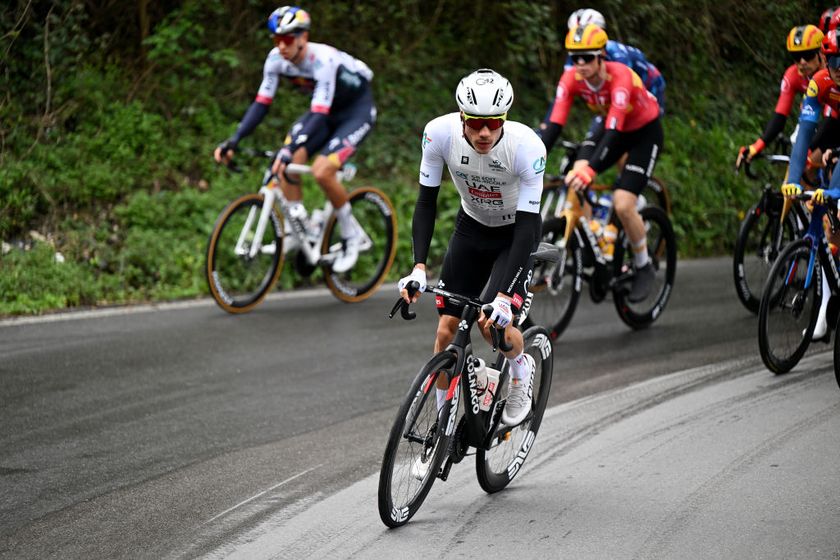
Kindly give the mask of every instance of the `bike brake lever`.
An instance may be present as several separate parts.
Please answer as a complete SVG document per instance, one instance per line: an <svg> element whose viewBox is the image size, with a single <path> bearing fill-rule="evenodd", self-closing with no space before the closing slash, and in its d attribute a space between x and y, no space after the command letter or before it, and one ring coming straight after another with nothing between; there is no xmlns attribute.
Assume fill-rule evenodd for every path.
<svg viewBox="0 0 840 560"><path fill-rule="evenodd" d="M242 173L242 169L238 166L234 160L232 160L226 164L226 166L231 172L236 173Z"/></svg>
<svg viewBox="0 0 840 560"><path fill-rule="evenodd" d="M389 318L393 318L397 311L399 310L403 319L408 320L412 320L416 318L416 313L409 310L409 304L405 302L401 297L394 305L390 313L389 314Z"/></svg>
<svg viewBox="0 0 840 560"><path fill-rule="evenodd" d="M510 351L513 347L506 343L504 335L504 328L499 328L492 324L490 326L490 332L492 343L492 349L494 353L497 349L505 352ZM490 305L486 305L481 309L487 319L492 313L492 308Z"/></svg>

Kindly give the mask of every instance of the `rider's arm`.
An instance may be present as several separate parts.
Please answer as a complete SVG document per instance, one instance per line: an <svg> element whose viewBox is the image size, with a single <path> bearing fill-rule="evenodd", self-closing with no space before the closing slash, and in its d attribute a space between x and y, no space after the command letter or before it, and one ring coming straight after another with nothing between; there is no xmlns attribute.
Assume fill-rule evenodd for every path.
<svg viewBox="0 0 840 560"><path fill-rule="evenodd" d="M515 217L513 240L506 264L508 281L501 293L512 297L518 281L526 271L531 252L540 238L542 220L539 212L543 183L546 153L543 147L534 136L524 138L517 150L514 166L520 180L520 186Z"/></svg>
<svg viewBox="0 0 840 560"><path fill-rule="evenodd" d="M754 145L759 144L760 148L756 152L761 151L764 147L775 139L783 130L787 119L790 114L795 99L796 89L794 84L800 80L796 65L791 65L786 71L781 81L779 97L773 115L767 124L762 135Z"/></svg>
<svg viewBox="0 0 840 560"><path fill-rule="evenodd" d="M412 222L412 243L414 264L425 264L433 235L435 222L438 194L441 188L420 185Z"/></svg>
<svg viewBox="0 0 840 560"><path fill-rule="evenodd" d="M821 104L818 97L819 89L815 81L811 79L802 106L799 121L799 130L796 141L791 153L787 182L799 185L805 168L809 146L815 131L821 110Z"/></svg>
<svg viewBox="0 0 840 560"><path fill-rule="evenodd" d="M269 105L255 100L248 109L242 119L234 135L229 140L229 147L234 149L241 139L251 134L258 124L263 120L269 109Z"/></svg>
<svg viewBox="0 0 840 560"><path fill-rule="evenodd" d="M565 71L557 85L555 101L546 121L539 132L540 139L542 140L547 152L550 151L560 134L567 121L569 112L574 98L573 87L575 83L575 70L572 68Z"/></svg>
<svg viewBox="0 0 840 560"><path fill-rule="evenodd" d="M263 79L255 99L244 115L235 133L228 141L229 147L234 149L241 139L251 134L256 127L260 124L268 112L278 85L282 57L275 47L269 54L264 64L263 73Z"/></svg>
<svg viewBox="0 0 840 560"><path fill-rule="evenodd" d="M436 213L436 205L445 163L444 154L449 151L451 140L446 118L440 117L429 122L424 129L422 141L422 156L419 173L420 188L412 222L412 237L414 260L415 264L426 262L434 228Z"/></svg>

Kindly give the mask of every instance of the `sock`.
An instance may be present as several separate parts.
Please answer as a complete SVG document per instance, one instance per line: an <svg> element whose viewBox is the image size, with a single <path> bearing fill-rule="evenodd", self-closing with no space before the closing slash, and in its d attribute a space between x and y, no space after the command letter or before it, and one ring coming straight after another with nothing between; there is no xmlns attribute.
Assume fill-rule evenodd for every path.
<svg viewBox="0 0 840 560"><path fill-rule="evenodd" d="M634 242L632 244L632 248L634 260L634 265L637 270L647 265L650 259L647 251L646 238L642 238L638 243Z"/></svg>
<svg viewBox="0 0 840 560"><path fill-rule="evenodd" d="M830 289L828 285L827 276L824 271L821 275L822 293L821 302L817 320L818 330L820 324L826 321L827 308L831 295Z"/></svg>
<svg viewBox="0 0 840 560"><path fill-rule="evenodd" d="M510 368L512 378L520 380L527 379L530 373L527 362L524 357L524 352L512 359L507 358Z"/></svg>
<svg viewBox="0 0 840 560"><path fill-rule="evenodd" d="M341 231L342 238L346 239L357 236L357 229L352 218L351 206L349 202L347 202L336 211L337 220Z"/></svg>
<svg viewBox="0 0 840 560"><path fill-rule="evenodd" d="M448 389L444 389L436 388L437 408L439 412L443 407L445 405Z"/></svg>

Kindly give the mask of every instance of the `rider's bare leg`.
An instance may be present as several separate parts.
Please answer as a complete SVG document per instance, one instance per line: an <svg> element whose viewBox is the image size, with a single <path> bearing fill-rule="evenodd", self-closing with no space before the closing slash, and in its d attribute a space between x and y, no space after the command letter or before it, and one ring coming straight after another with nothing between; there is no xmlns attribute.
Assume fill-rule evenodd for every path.
<svg viewBox="0 0 840 560"><path fill-rule="evenodd" d="M337 209L342 207L348 200L348 196L345 188L338 179L337 174L339 167L325 155L318 155L313 162L312 169L313 176L316 181L321 187L333 207Z"/></svg>
<svg viewBox="0 0 840 560"><path fill-rule="evenodd" d="M643 221L636 207L638 196L626 190L619 189L614 192L613 200L615 212L621 222L633 248L635 259L638 254L640 261L644 259L644 263L637 262L637 266L642 266L645 264L647 259L641 256L647 257L646 237L646 233Z"/></svg>
<svg viewBox="0 0 840 560"><path fill-rule="evenodd" d="M280 174L281 188L286 199L291 202L300 201L302 200L301 176L289 173L289 176L295 183L288 181L284 174ZM292 163L301 164L305 164L308 160L308 154L305 147L299 147L294 153L292 157Z"/></svg>

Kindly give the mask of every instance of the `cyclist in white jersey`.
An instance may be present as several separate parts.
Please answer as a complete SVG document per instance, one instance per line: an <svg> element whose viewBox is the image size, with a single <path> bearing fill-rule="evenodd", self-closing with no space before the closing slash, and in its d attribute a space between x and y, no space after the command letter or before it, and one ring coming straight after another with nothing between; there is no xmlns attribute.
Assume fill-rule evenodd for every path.
<svg viewBox="0 0 840 560"><path fill-rule="evenodd" d="M533 359L525 353L522 333L512 326L512 319L523 303L532 271L531 254L538 244L541 231L540 207L546 151L544 144L530 128L520 123L505 120L514 96L509 81L493 70L480 69L463 78L457 87L456 98L460 111L441 116L428 123L423 134L418 196L412 225L414 270L399 282L400 295L409 302L406 284L411 281L419 282L422 290L426 285L426 261L433 233L437 200L445 165L448 169L461 198L461 206L440 275L439 285L450 291L492 302L493 314L479 320L482 333L489 341L490 322L505 329L505 338L514 348L505 354L511 367L511 386L501 421L510 426L519 424L528 414L531 404L531 387L535 367ZM444 349L452 339L460 319L461 308L439 296L436 302L440 317L435 342L435 352ZM446 393L446 380L441 378L437 389L438 405L442 406Z"/></svg>
<svg viewBox="0 0 840 560"><path fill-rule="evenodd" d="M245 114L235 134L216 148L214 155L217 162L229 163L240 140L252 132L267 114L282 76L287 78L302 91L312 94L310 109L294 123L272 167L272 171L280 177L284 194L291 201L301 201L300 176L285 173L287 163L304 163L316 152L320 152L312 164L313 176L335 208L343 240L342 252L332 265L333 270L340 273L349 270L356 263L361 235L352 218L347 193L337 177L337 172L372 129L377 117L370 84L374 74L365 63L329 45L309 42L310 15L297 6L283 6L269 16L268 23L275 45L266 58L262 81L255 100ZM302 203L292 205L291 214L295 219L305 220L306 214Z"/></svg>

